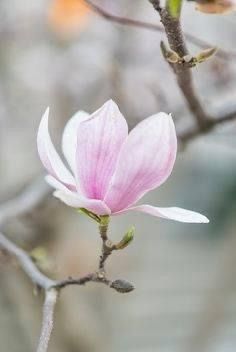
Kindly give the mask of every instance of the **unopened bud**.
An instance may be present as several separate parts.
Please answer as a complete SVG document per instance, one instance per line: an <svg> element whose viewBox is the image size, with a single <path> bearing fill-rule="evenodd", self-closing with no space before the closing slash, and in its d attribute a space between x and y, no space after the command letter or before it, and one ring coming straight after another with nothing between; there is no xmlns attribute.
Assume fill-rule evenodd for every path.
<svg viewBox="0 0 236 352"><path fill-rule="evenodd" d="M130 292L134 290L134 286L129 282L124 280L118 280L120 279L113 281L110 286L110 287L114 289L118 292L122 293L126 293Z"/></svg>
<svg viewBox="0 0 236 352"><path fill-rule="evenodd" d="M174 51L172 50L168 50L166 53L166 60L171 63L178 63L180 59L179 55Z"/></svg>
<svg viewBox="0 0 236 352"><path fill-rule="evenodd" d="M189 55L185 55L183 58L183 60L187 63L191 63L189 62L193 61L193 59L194 59L192 55L188 54Z"/></svg>
<svg viewBox="0 0 236 352"><path fill-rule="evenodd" d="M123 249L129 245L132 241L134 237L135 229L135 228L133 225L126 233L120 242L115 245L115 248L118 250Z"/></svg>
<svg viewBox="0 0 236 352"><path fill-rule="evenodd" d="M217 49L216 47L211 47L213 48L209 48L202 51L197 55L196 54L196 59L198 63L201 63L205 61L210 58L216 53Z"/></svg>
<svg viewBox="0 0 236 352"><path fill-rule="evenodd" d="M173 63L177 63L181 60L178 54L174 51L170 49L168 49L163 41L161 41L160 45L162 53L164 57L168 62Z"/></svg>

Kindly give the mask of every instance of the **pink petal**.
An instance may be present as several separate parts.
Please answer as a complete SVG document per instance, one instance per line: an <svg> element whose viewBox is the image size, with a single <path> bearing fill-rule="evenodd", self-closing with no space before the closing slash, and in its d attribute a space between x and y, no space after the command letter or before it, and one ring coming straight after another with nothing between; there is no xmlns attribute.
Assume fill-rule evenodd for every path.
<svg viewBox="0 0 236 352"><path fill-rule="evenodd" d="M117 163L116 170L113 176L110 186L104 199L105 202L114 213L130 206L136 202L147 192L161 185L167 179L171 172L175 161L177 148L177 139L174 124L171 116L164 113L159 113L148 118L140 123L132 130L122 148Z"/></svg>
<svg viewBox="0 0 236 352"><path fill-rule="evenodd" d="M75 156L76 156L77 134L77 130L79 123L85 121L90 115L87 113L83 111L78 111L67 123L64 129L62 140L62 149L65 157L73 172L75 173L76 167L75 168L76 163Z"/></svg>
<svg viewBox="0 0 236 352"><path fill-rule="evenodd" d="M85 208L89 210L98 215L108 215L111 213L109 208L107 207L103 201L99 200L92 199L88 199L84 197L77 193L73 192L69 190L61 183L51 176L46 176L46 180L52 187L56 188L56 191L54 192L54 196L58 198L63 202L68 205L75 208Z"/></svg>
<svg viewBox="0 0 236 352"><path fill-rule="evenodd" d="M60 181L66 185L71 189L75 189L75 181L73 177L63 163L55 149L52 143L48 130L48 123L49 109L47 109L42 118L39 126L37 138L38 152L41 160L44 166L50 174Z"/></svg>
<svg viewBox="0 0 236 352"><path fill-rule="evenodd" d="M120 212L121 213L126 212L130 210L139 211L155 216L181 222L190 223L209 223L209 222L208 218L203 215L199 213L188 210L182 208L174 207L164 208L156 207L148 205L138 205L125 210Z"/></svg>
<svg viewBox="0 0 236 352"><path fill-rule="evenodd" d="M114 172L119 152L122 145L128 133L128 127L126 121L116 105L111 99L98 110L91 115L89 119L79 125L77 132L78 136L77 143L76 159L77 167L77 178L82 191L88 198L103 199L109 184L111 177Z"/></svg>

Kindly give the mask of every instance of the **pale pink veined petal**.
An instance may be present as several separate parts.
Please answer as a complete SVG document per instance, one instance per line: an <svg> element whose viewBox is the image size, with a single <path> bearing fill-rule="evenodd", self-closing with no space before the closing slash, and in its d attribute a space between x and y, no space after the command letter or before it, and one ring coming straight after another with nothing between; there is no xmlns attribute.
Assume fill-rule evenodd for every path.
<svg viewBox="0 0 236 352"><path fill-rule="evenodd" d="M49 109L47 109L42 118L39 127L38 131L37 140L38 152L41 160L44 166L50 174L63 183L70 189L75 189L75 182L74 178L65 166L62 161L55 149L53 145L49 134L48 127L48 123Z"/></svg>
<svg viewBox="0 0 236 352"><path fill-rule="evenodd" d="M84 195L89 198L99 199L103 199L115 168L119 152L122 145L128 134L128 127L125 119L114 102L110 100L104 104L101 108L92 114L89 119L79 124L78 131L76 158L77 181Z"/></svg>
<svg viewBox="0 0 236 352"><path fill-rule="evenodd" d="M164 113L159 113L146 119L137 125L131 132L123 145L117 162L116 169L104 200L113 213L129 207L138 201L146 192L159 186L167 179L171 172L175 161L177 149L177 139L174 124L171 116Z"/></svg>
<svg viewBox="0 0 236 352"><path fill-rule="evenodd" d="M74 174L75 174L76 156L77 134L78 123L85 121L90 115L87 113L83 111L79 111L74 115L73 115L69 121L67 123L64 129L62 140L62 148L64 155Z"/></svg>
<svg viewBox="0 0 236 352"><path fill-rule="evenodd" d="M61 183L51 176L46 176L46 181L57 190L54 192L54 196L58 198L63 202L68 205L75 208L85 208L98 215L108 215L111 213L110 210L103 201L99 200L91 199L86 198L77 193L73 192L69 190Z"/></svg>
<svg viewBox="0 0 236 352"><path fill-rule="evenodd" d="M199 213L181 208L177 207L170 207L166 208L160 207L156 207L149 205L140 205L132 207L120 212L120 213L124 213L131 210L135 211L139 211L155 216L168 219L186 223L209 223L209 221L207 217Z"/></svg>

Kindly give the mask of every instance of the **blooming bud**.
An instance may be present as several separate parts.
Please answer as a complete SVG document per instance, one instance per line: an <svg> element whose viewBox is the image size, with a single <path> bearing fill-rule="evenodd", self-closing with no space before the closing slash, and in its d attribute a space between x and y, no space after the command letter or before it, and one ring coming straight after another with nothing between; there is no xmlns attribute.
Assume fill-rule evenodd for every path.
<svg viewBox="0 0 236 352"><path fill-rule="evenodd" d="M48 129L49 108L43 116L39 128L37 139L39 155L44 166L50 174L45 178L49 184L56 189L54 195L68 205L75 208L80 209L99 223L101 233L102 235L108 223L110 215L116 215L130 211L140 211L151 215L183 222L209 223L206 217L198 213L176 207L163 208L147 205L135 205L147 192L158 187L166 181L172 171L176 157L177 147L177 138L174 123L171 115L161 112L153 115L141 122L128 134L128 125L118 107L111 99L99 109L90 115L82 111L75 114L68 122L63 133L62 144L62 150L71 170L66 167L53 146ZM132 237L132 230L128 237Z"/></svg>

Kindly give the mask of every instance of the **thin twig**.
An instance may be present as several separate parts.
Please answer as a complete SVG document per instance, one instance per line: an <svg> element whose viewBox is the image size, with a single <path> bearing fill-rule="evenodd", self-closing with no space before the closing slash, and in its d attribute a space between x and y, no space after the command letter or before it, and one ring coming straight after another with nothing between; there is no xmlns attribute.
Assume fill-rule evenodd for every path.
<svg viewBox="0 0 236 352"><path fill-rule="evenodd" d="M82 286L80 285L84 285L89 282L93 282L105 284L106 286L110 286L112 282L103 275L102 275L98 272L94 273L91 273L76 279L70 278L56 282L54 286L56 289L60 290L68 286L77 285Z"/></svg>
<svg viewBox="0 0 236 352"><path fill-rule="evenodd" d="M104 269L104 264L107 257L104 257L102 266L97 272L91 273L76 279L70 278L63 280L56 281L51 279L41 272L39 270L30 256L22 249L5 237L3 233L0 233L0 247L16 258L21 267L35 285L45 291L45 301L43 309L43 318L41 332L37 352L46 352L48 348L48 345L53 326L53 316L58 294L60 290L72 285L80 286L90 282L102 283L120 293L128 293L134 289L133 285L124 280L117 280L111 281L106 277Z"/></svg>
<svg viewBox="0 0 236 352"><path fill-rule="evenodd" d="M76 279L70 278L62 280L54 280L50 278L41 272L37 267L35 263L29 255L22 249L15 244L10 240L2 233L0 233L0 247L16 258L21 267L30 279L37 287L45 290L46 291L53 289L60 290L68 286L75 285L79 286L84 285L89 282L95 282L104 284L109 287L112 281L106 278L104 271L103 273L98 270L97 272L86 274L86 275Z"/></svg>
<svg viewBox="0 0 236 352"><path fill-rule="evenodd" d="M234 111L227 113L217 118L213 119L211 119L207 129L202 130L197 126L188 130L178 133L178 137L182 142L186 142L185 143L190 141L201 135L208 133L212 130L217 126L231 121L235 119L236 119L236 112L234 109Z"/></svg>
<svg viewBox="0 0 236 352"><path fill-rule="evenodd" d="M58 294L58 290L55 289L51 289L46 291L45 296L45 300L43 308L43 315L41 332L38 346L37 351L38 352L47 352L50 338L52 331L54 323L54 312L57 300Z"/></svg>

